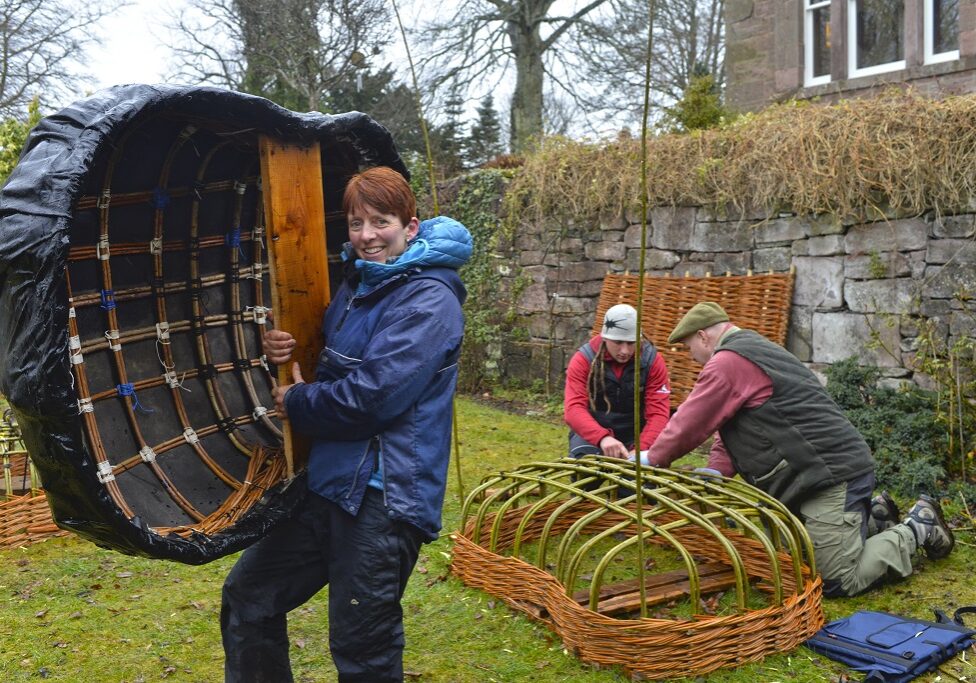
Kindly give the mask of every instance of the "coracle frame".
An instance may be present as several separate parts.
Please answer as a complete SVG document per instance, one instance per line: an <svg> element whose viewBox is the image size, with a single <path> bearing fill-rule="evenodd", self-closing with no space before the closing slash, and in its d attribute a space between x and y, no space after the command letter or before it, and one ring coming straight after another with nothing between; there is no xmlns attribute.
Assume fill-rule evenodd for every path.
<svg viewBox="0 0 976 683"><path fill-rule="evenodd" d="M821 579L816 574L812 545L800 521L779 502L747 484L723 478L704 478L688 471L642 468L641 523L637 524L635 466L622 460L589 457L530 464L485 479L467 498L462 511L463 529L454 535L452 571L471 587L482 589L552 628L563 640L566 647L584 661L601 666L619 666L635 678L655 679L699 675L793 649L817 631L823 623ZM641 540L648 547L675 554L677 570L646 577L643 591L634 579L611 585L605 581ZM673 606L684 596L691 612L681 615L633 616L642 604ZM724 605L712 614L706 613L724 592ZM581 570L590 561L591 572Z"/></svg>

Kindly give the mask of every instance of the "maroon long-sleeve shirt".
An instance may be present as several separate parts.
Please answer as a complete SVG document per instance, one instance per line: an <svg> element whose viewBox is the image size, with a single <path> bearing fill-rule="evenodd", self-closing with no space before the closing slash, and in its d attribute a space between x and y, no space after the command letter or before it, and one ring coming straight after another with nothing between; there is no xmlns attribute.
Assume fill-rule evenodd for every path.
<svg viewBox="0 0 976 683"><path fill-rule="evenodd" d="M690 394L675 413L651 448L648 457L650 464L659 467L666 467L701 444L714 433L715 438L709 454L708 467L717 470L726 476L734 476L735 469L717 430L741 409L758 407L772 396L773 388L771 380L755 363L732 351L719 351L705 364Z"/></svg>

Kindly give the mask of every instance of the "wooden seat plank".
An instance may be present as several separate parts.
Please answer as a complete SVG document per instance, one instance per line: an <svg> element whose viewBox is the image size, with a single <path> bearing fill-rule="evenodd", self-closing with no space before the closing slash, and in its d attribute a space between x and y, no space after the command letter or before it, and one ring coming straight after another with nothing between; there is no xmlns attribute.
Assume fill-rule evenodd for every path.
<svg viewBox="0 0 976 683"><path fill-rule="evenodd" d="M597 607L597 613L609 616L640 610L641 600L638 581L634 579L603 587L600 592L600 597ZM646 604L650 606L667 602L689 594L690 586L687 572L683 570L654 574L645 580L645 589ZM727 589L735 585L735 573L729 566L719 563L705 563L699 566L699 585L702 594L711 593ZM589 604L589 590L574 592L573 599L578 603L585 606Z"/></svg>

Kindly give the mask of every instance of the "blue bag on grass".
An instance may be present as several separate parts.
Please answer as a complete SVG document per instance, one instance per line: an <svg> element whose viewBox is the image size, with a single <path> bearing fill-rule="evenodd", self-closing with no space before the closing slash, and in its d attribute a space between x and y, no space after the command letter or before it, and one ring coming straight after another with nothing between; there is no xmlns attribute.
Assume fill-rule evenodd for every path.
<svg viewBox="0 0 976 683"><path fill-rule="evenodd" d="M964 626L960 614L976 610L976 608L959 608L951 622L944 614L937 612L941 623L871 611L858 611L849 617L830 622L804 644L812 650L867 674L865 681L873 683L904 683L937 666L973 644L976 631Z"/></svg>

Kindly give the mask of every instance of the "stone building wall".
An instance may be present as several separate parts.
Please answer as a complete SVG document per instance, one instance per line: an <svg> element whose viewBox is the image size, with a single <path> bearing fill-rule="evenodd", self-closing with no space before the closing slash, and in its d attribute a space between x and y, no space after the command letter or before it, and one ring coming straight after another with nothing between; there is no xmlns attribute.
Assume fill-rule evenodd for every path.
<svg viewBox="0 0 976 683"><path fill-rule="evenodd" d="M649 219L645 264L648 275L696 276L791 270L796 272L787 348L814 370L855 355L861 364L879 366L892 385L911 380L926 387L928 379L912 370L920 333L920 320L931 320L943 340L976 334L973 315L956 295L961 292L976 293L976 212L948 216L884 217L868 222L843 222L831 217L745 215L723 218L697 207L654 208ZM524 225L500 262L520 265L503 268L509 278L522 277L526 284L517 302L518 324L528 332L528 340L511 341L497 354L501 375L528 383L543 381L556 391L561 387L568 358L589 335L604 274L636 270L639 262L641 227L635 216L586 225Z"/></svg>
<svg viewBox="0 0 976 683"><path fill-rule="evenodd" d="M736 111L756 111L776 102L792 98L834 102L841 98L873 96L884 88L896 83L909 85L924 95L935 97L976 92L976 0L959 0L959 59L925 65L922 26L923 0L905 0L905 69L850 79L847 54L847 0L831 0L830 10L831 46L831 83L805 88L803 76L803 0L726 0L726 95L729 106Z"/></svg>

